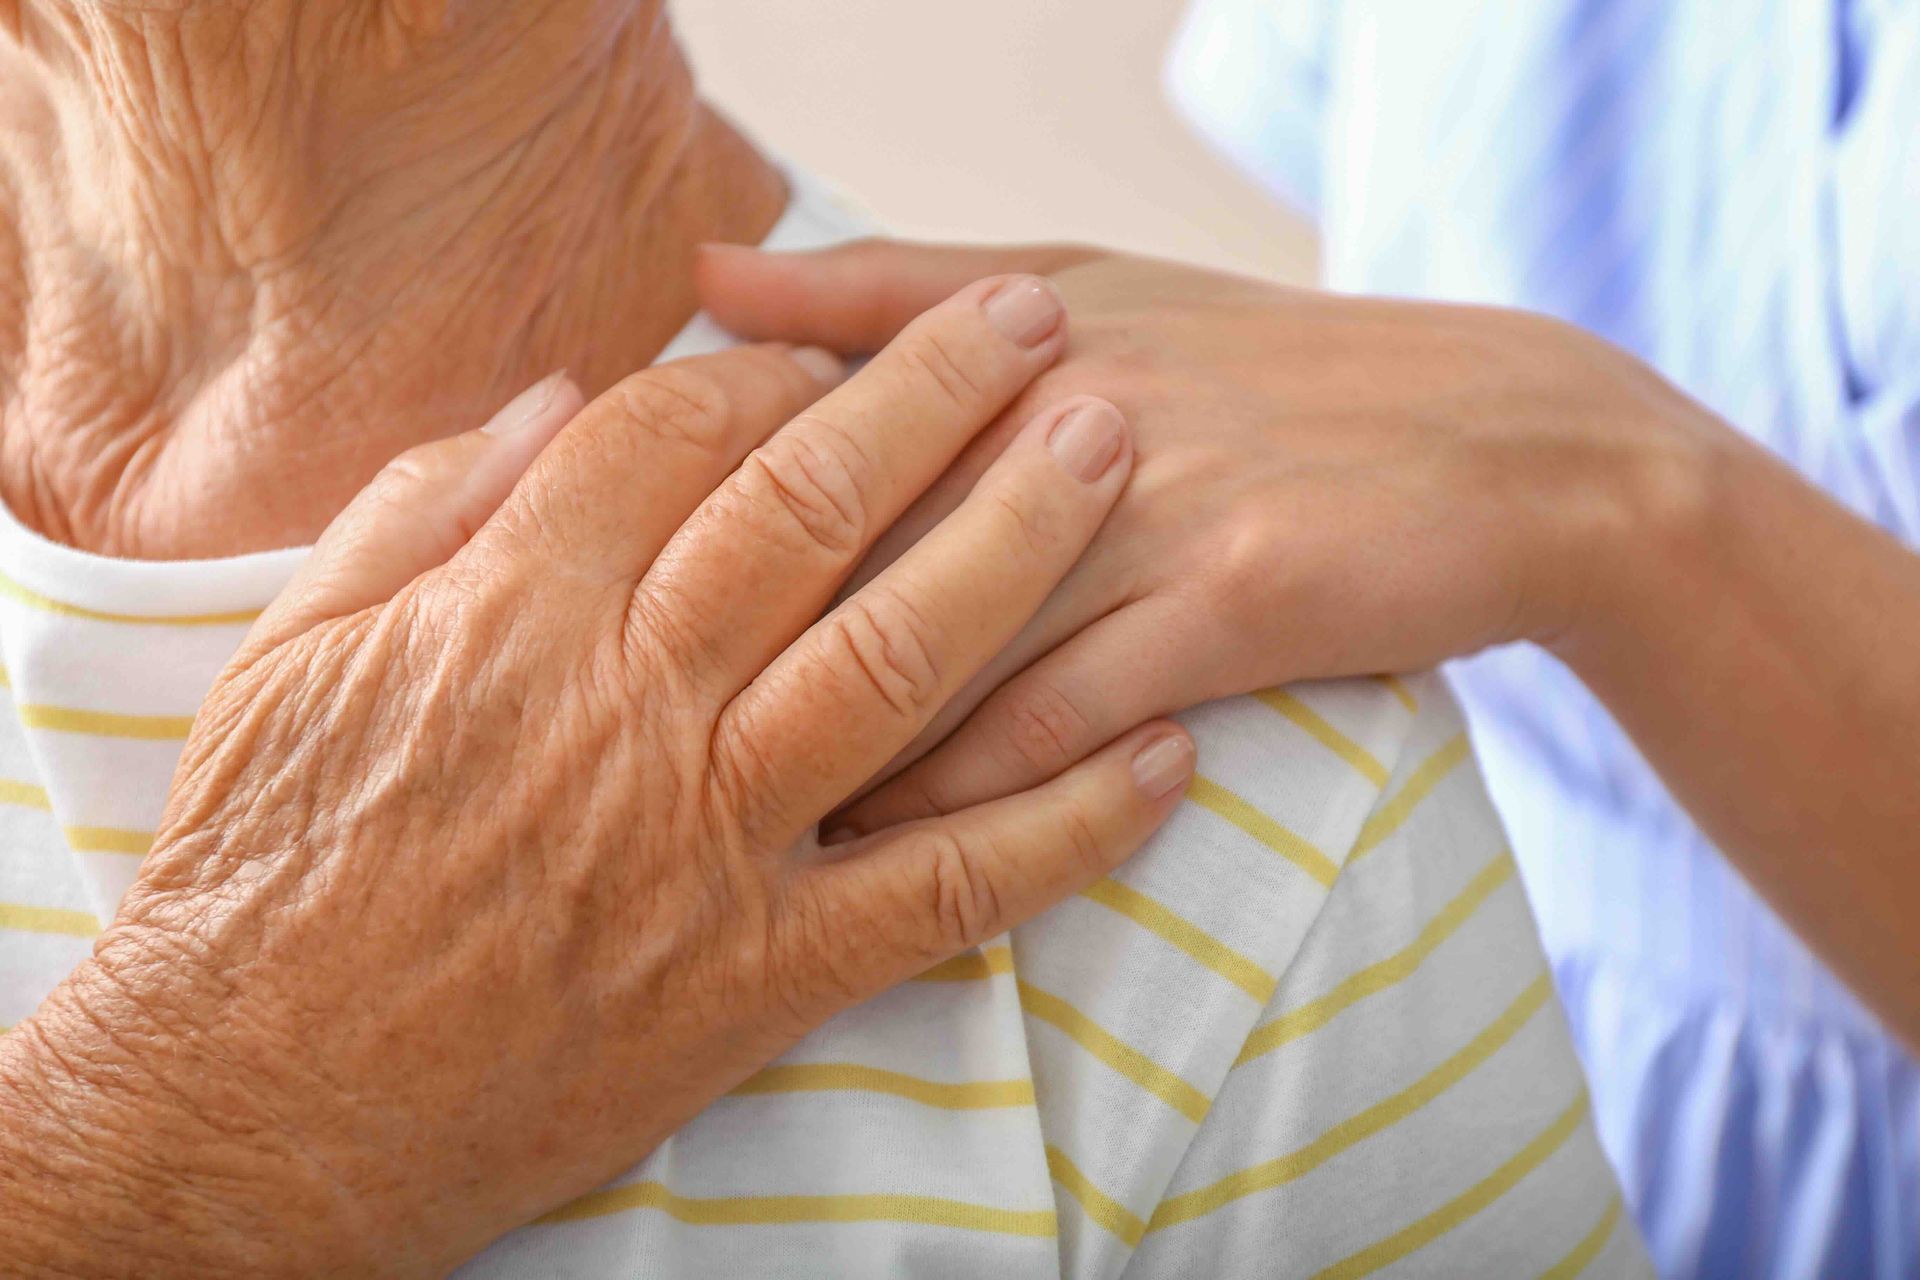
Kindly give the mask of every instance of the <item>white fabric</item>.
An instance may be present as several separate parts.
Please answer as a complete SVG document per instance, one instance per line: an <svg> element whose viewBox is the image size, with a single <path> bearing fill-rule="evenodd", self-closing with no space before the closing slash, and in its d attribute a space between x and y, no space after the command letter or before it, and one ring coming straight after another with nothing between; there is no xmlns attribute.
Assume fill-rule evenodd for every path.
<svg viewBox="0 0 1920 1280"><path fill-rule="evenodd" d="M1339 683L1217 704L1189 715L1206 780L1144 855L1113 880L990 948L835 1020L746 1090L721 1101L613 1187L507 1237L465 1269L468 1276L926 1277L1399 1275L1647 1274L1645 1261L1585 1115L1585 1089L1521 892L1448 692L1436 677ZM0 951L0 1023L18 1022L78 959L134 874L191 715L246 626L203 616L258 610L300 561L298 550L190 565L101 560L44 542L6 517L0 525L0 634L15 715L0 715ZM792 248L850 234L854 223L805 186L771 243ZM702 319L669 354L719 347L725 338Z"/></svg>

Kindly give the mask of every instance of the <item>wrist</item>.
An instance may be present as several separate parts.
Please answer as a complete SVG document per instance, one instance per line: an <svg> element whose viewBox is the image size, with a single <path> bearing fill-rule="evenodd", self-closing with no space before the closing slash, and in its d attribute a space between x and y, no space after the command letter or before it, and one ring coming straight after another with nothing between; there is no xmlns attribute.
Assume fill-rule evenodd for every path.
<svg viewBox="0 0 1920 1280"><path fill-rule="evenodd" d="M1616 446L1590 481L1601 491L1603 516L1568 554L1580 589L1562 630L1542 643L1580 675L1621 660L1644 661L1646 640L1671 628L1698 604L1699 566L1708 553L1741 452L1752 447L1710 412L1643 370L1656 387L1638 387L1624 399L1607 429Z"/></svg>
<svg viewBox="0 0 1920 1280"><path fill-rule="evenodd" d="M135 991L97 957L83 965L30 1019L0 1041L0 1269L8 1274L76 1276L121 1275L220 1277L310 1273L327 1268L326 1226L340 1218L339 1198L286 1143L252 1087L239 1083L224 1054L210 1053L186 1025L191 1015L151 991Z"/></svg>

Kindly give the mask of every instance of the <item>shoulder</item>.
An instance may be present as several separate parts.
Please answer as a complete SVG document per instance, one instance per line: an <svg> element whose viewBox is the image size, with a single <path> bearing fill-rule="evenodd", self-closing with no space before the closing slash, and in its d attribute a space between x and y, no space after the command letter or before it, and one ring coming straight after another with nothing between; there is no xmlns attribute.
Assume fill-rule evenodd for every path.
<svg viewBox="0 0 1920 1280"><path fill-rule="evenodd" d="M1588 1114L1585 1084L1521 884L1472 756L1463 718L1443 680L1425 676L1395 688L1405 719L1393 742L1374 755L1386 778L1355 823L1335 880L1242 1043L1209 1111L1155 1211L1138 1259L1139 1274L1157 1274L1178 1257L1226 1274L1284 1246L1305 1270L1392 1262L1417 1250L1435 1273L1538 1273L1586 1250L1610 1250L1619 1263L1594 1274L1636 1274L1642 1259ZM1277 1236L1277 1223L1313 1224Z"/></svg>
<svg viewBox="0 0 1920 1280"><path fill-rule="evenodd" d="M1584 1087L1525 901L1466 741L1464 720L1442 680L1428 676L1306 685L1213 704L1183 717L1200 745L1200 776L1188 801L1142 854L1114 877L1016 934L1014 952L1042 1125L1061 1171L1063 1253L1085 1259L1136 1249L1128 1274L1253 1274L1283 1258L1290 1273L1334 1265L1405 1231L1448 1236L1446 1271L1470 1272L1473 1256L1546 1270L1607 1214L1615 1187L1586 1117ZM1451 1227L1427 1218L1462 1196L1490 1197L1526 1164L1525 1192Z"/></svg>

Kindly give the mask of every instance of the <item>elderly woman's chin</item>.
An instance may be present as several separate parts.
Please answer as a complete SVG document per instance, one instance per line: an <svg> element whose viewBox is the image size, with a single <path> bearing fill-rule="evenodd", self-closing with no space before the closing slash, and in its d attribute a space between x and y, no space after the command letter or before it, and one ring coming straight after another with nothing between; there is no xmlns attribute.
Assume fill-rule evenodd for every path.
<svg viewBox="0 0 1920 1280"><path fill-rule="evenodd" d="M243 6L175 0L134 20L89 3L0 3L0 497L23 522L56 542L141 560L214 557L308 543L381 465L414 444L471 428L544 373L567 367L590 394L652 359L695 310L688 264L706 239L757 240L777 219L786 199L782 178L698 98L656 4L576 3L449 10L442 0L321 8L277 0Z"/></svg>

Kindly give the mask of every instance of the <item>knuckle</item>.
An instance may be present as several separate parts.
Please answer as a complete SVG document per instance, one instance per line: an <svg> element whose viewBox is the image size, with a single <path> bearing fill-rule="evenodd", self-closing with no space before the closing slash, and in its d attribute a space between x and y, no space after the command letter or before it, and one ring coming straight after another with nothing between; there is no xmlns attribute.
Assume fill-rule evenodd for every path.
<svg viewBox="0 0 1920 1280"><path fill-rule="evenodd" d="M1049 776L1075 761L1091 727L1089 721L1057 687L1043 681L1034 684L1011 699L1007 709L1007 742L1018 764Z"/></svg>
<svg viewBox="0 0 1920 1280"><path fill-rule="evenodd" d="M930 326L902 348L900 358L907 375L916 385L931 389L947 408L968 409L985 400L987 390L980 377L969 367L965 354L936 327Z"/></svg>
<svg viewBox="0 0 1920 1280"><path fill-rule="evenodd" d="M839 560L856 554L866 541L868 517L861 479L867 472L865 455L847 433L821 418L803 418L750 456L749 463L776 506L806 540Z"/></svg>
<svg viewBox="0 0 1920 1280"><path fill-rule="evenodd" d="M950 832L929 832L926 837L929 901L926 909L940 939L949 948L964 948L1001 933L1006 916L1002 893L995 877L987 872L985 861L971 856L965 842Z"/></svg>
<svg viewBox="0 0 1920 1280"><path fill-rule="evenodd" d="M715 825L737 830L749 844L759 842L779 828L780 799L785 793L780 782L790 771L771 758L759 735L751 732L729 732L724 728L715 735L711 761L711 799L720 812L714 818Z"/></svg>
<svg viewBox="0 0 1920 1280"><path fill-rule="evenodd" d="M925 616L897 592L871 588L838 610L830 624L837 646L853 669L852 673L893 711L904 718L919 718L932 711L939 698L943 684L935 650L935 637Z"/></svg>
<svg viewBox="0 0 1920 1280"><path fill-rule="evenodd" d="M1088 874L1101 874L1108 870L1111 860L1107 854L1107 844L1101 837L1099 828L1081 801L1069 801L1059 808L1057 815L1063 851L1071 856L1079 869Z"/></svg>
<svg viewBox="0 0 1920 1280"><path fill-rule="evenodd" d="M1276 565L1283 562L1279 545L1283 536L1271 511L1262 509L1258 504L1247 503L1225 516L1212 557L1215 568L1214 578L1224 592L1227 604L1270 578Z"/></svg>
<svg viewBox="0 0 1920 1280"><path fill-rule="evenodd" d="M447 441L438 441L411 447L386 463L368 485L367 494L375 502L395 502L402 501L423 490L437 487L437 479L444 469Z"/></svg>
<svg viewBox="0 0 1920 1280"><path fill-rule="evenodd" d="M685 446L710 455L724 451L733 406L726 390L716 379L690 369L665 365L633 375L616 384L603 399L613 415L660 442Z"/></svg>
<svg viewBox="0 0 1920 1280"><path fill-rule="evenodd" d="M774 985L784 1012L799 1032L814 1029L823 1011L830 1012L855 1004L869 994L860 965L848 963L848 947L836 941L844 936L844 922L834 919L824 905L811 895L793 895L787 900L779 917L785 937L769 949L784 962L773 966Z"/></svg>
<svg viewBox="0 0 1920 1280"><path fill-rule="evenodd" d="M1030 500L1021 493L1004 491L986 496L996 507L996 516L1003 534L998 542L1019 548L1029 560L1044 563L1050 561L1061 540L1060 522L1055 511L1045 503Z"/></svg>

